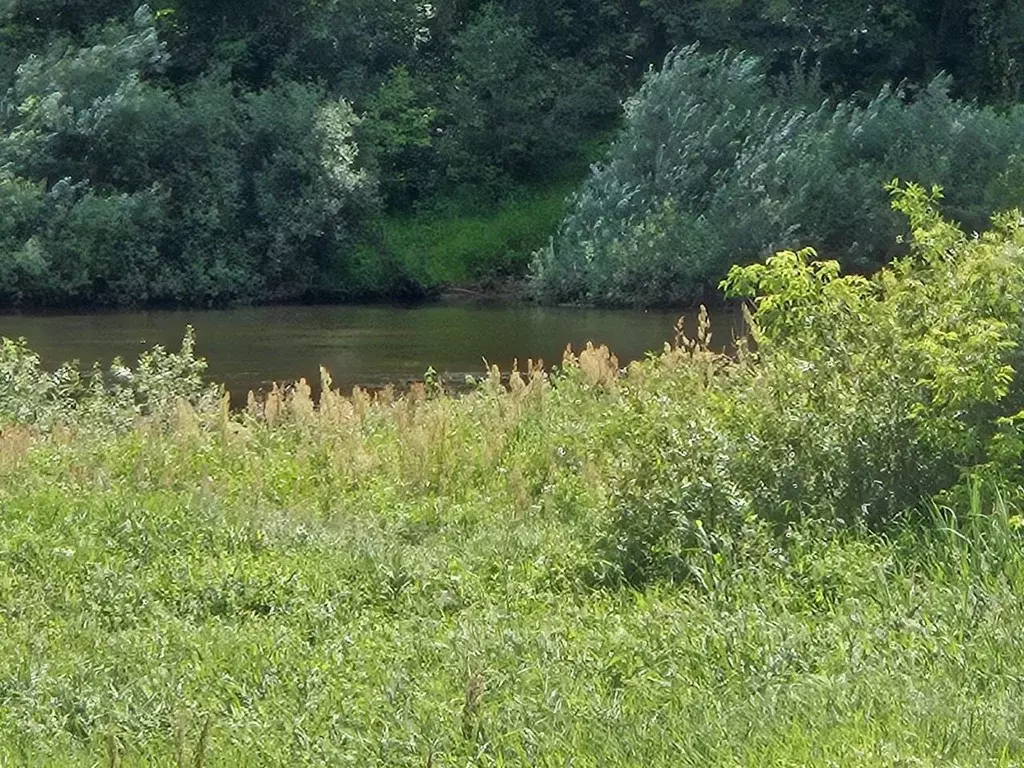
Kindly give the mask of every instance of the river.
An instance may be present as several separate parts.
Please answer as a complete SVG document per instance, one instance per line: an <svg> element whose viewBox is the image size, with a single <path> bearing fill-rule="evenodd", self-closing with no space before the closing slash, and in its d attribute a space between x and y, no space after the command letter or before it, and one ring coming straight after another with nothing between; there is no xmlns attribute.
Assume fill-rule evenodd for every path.
<svg viewBox="0 0 1024 768"><path fill-rule="evenodd" d="M336 385L348 392L354 385L373 387L419 379L429 367L457 381L466 374L484 373L484 359L507 370L514 359L544 359L548 364L559 362L567 343L578 349L588 341L607 344L623 364L660 348L673 334L673 326L681 313L692 322L695 312L614 311L465 304L436 304L409 308L389 306L284 306L213 310L107 312L66 315L0 315L0 336L24 337L48 368L76 358L84 368L97 361L106 366L115 355L133 362L139 352L158 344L177 350L187 324L196 327L198 353L209 360L208 378L226 386L236 404L248 391L265 389L273 382L294 381L301 377L317 383L321 364L331 372ZM740 321L735 311L722 309L715 324L721 342L727 342Z"/></svg>

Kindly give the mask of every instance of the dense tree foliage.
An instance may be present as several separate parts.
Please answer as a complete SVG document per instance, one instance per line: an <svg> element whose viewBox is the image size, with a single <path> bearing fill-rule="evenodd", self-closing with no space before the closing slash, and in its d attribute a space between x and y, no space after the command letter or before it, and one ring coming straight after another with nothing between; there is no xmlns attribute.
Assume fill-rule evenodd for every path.
<svg viewBox="0 0 1024 768"><path fill-rule="evenodd" d="M8 0L0 6L0 301L3 305L191 303L389 296L421 290L430 279L390 251L381 218L451 209L475 214L526 189L544 189L579 171L595 140L612 128L644 72L673 48L699 40L704 51L741 47L759 56L761 84L749 92L751 116L773 108L774 84L784 79L794 100L848 99L848 110L859 109L887 83L929 83L944 72L953 78L928 90L1003 108L1019 99L1024 81L1024 14L1019 0L853 2L789 0L454 0L433 4L412 0L224 0L155 0L149 7L134 0ZM690 217L684 200L649 209L644 227L715 246L724 236ZM977 190L953 184L967 197Z"/></svg>

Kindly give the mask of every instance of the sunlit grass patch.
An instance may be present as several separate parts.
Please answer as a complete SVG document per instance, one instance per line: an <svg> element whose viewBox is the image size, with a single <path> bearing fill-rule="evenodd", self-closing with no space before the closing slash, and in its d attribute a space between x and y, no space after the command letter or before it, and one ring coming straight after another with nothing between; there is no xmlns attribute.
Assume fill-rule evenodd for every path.
<svg viewBox="0 0 1024 768"><path fill-rule="evenodd" d="M446 286L473 281L525 277L532 253L551 237L565 212L565 200L574 187L573 183L567 182L538 190L524 190L492 211L467 213L427 211L411 217L391 217L385 220L383 229L385 246L409 271L431 286Z"/></svg>

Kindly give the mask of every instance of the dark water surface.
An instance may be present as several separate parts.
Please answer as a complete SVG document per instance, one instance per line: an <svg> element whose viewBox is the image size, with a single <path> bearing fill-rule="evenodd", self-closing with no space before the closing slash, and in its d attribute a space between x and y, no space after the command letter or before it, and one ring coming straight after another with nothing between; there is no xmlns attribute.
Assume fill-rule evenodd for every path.
<svg viewBox="0 0 1024 768"><path fill-rule="evenodd" d="M249 390L266 389L271 382L288 382L303 377L318 383L320 364L329 369L337 385L347 392L354 385L374 387L421 378L428 367L456 378L485 372L483 358L507 371L513 360L544 359L548 364L560 362L566 344L579 348L588 341L607 344L624 364L660 347L673 336L673 327L680 314L686 314L690 328L695 312L626 312L520 306L483 306L466 304L413 307L344 306L260 307L227 310L120 312L50 316L18 315L0 316L0 336L25 337L49 368L75 358L86 368L96 360L105 366L117 355L132 363L139 352L158 344L177 350L187 324L196 327L198 353L209 360L209 379L226 385L235 401ZM720 310L712 316L719 342L727 343L740 321L734 310Z"/></svg>

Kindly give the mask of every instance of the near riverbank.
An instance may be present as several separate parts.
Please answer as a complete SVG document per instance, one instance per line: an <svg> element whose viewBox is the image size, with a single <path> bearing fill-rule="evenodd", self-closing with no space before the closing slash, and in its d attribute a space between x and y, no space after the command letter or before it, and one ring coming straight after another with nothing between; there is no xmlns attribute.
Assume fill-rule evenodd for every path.
<svg viewBox="0 0 1024 768"><path fill-rule="evenodd" d="M707 316L657 356L624 368L607 348L590 346L564 358L556 376L526 362L513 372L491 369L466 396L447 397L430 377L403 395L335 392L327 374L319 403L303 387L271 393L233 414L220 389L207 384L190 335L177 355L155 350L97 387L70 368L46 374L30 350L8 341L0 351L0 608L0 761L34 765L583 765L1016 765L1024 756L1020 702L1024 689L1024 544L1020 369L1024 296L1024 234L1019 213L1001 218L993 234L970 239L935 215L923 190L911 186L896 197L918 238L910 256L871 279L838 276L835 265L792 252L731 274L730 292L756 299L755 349L722 355L709 346Z"/></svg>

